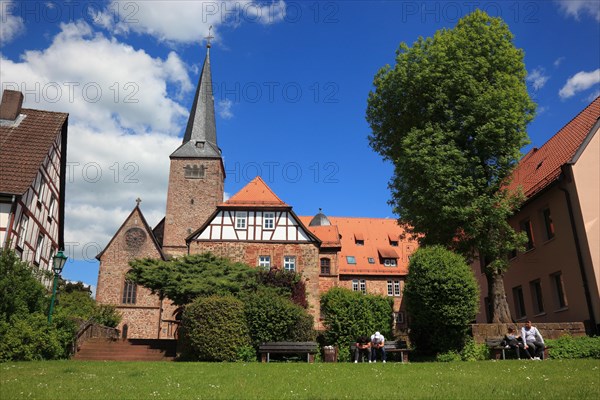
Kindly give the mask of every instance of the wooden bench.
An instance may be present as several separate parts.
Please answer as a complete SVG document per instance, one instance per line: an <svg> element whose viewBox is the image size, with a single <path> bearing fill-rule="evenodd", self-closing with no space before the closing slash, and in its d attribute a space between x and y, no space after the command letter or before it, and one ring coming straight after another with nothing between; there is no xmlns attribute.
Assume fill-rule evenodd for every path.
<svg viewBox="0 0 600 400"><path fill-rule="evenodd" d="M400 353L401 362L403 363L409 361L409 354L411 351L408 347L406 341L401 340L399 341L386 341L384 346L386 353ZM352 360L354 360L354 357L356 348L356 344L352 343L350 347L351 348ZM372 351L375 349L371 349Z"/></svg>
<svg viewBox="0 0 600 400"><path fill-rule="evenodd" d="M485 342L489 349L491 354L492 358L496 360L501 360L499 359L506 360L506 350L513 350L512 348L501 345L503 338L488 338ZM549 352L550 346L546 345L544 349L543 356L542 360L545 360L549 358ZM528 350L521 348L521 352L525 352ZM526 358L528 358L527 353L526 354Z"/></svg>
<svg viewBox="0 0 600 400"><path fill-rule="evenodd" d="M262 362L270 362L270 354L306 354L307 360L310 363L314 362L314 356L318 350L318 344L315 342L268 342L260 345L259 350Z"/></svg>

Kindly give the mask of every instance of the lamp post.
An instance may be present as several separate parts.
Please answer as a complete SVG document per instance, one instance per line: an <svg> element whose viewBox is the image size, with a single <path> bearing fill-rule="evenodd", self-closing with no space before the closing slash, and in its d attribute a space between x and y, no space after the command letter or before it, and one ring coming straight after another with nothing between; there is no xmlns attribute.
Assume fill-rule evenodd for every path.
<svg viewBox="0 0 600 400"><path fill-rule="evenodd" d="M58 278L65 264L68 257L64 255L61 249L53 258L53 263L52 270L54 274L52 295L50 307L48 317L48 322L51 323L52 321L52 316L55 300L58 282Z"/></svg>

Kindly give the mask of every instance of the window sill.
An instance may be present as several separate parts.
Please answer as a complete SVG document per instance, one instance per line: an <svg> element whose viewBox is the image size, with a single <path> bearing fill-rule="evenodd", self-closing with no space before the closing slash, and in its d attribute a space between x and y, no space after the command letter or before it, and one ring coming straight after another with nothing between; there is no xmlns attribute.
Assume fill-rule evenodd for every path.
<svg viewBox="0 0 600 400"><path fill-rule="evenodd" d="M541 317L547 315L546 312L540 312L542 313L535 314L534 317Z"/></svg>
<svg viewBox="0 0 600 400"><path fill-rule="evenodd" d="M527 317L526 315L524 316L519 317L515 320L518 322L526 322L528 318Z"/></svg>
<svg viewBox="0 0 600 400"><path fill-rule="evenodd" d="M528 254L532 252L537 248L533 247L532 248L527 250L522 253L524 254Z"/></svg>
<svg viewBox="0 0 600 400"><path fill-rule="evenodd" d="M562 312L567 311L569 310L568 306L566 307L565 307L555 310L554 313L558 313Z"/></svg>
<svg viewBox="0 0 600 400"><path fill-rule="evenodd" d="M557 236L555 236L551 238L546 240L546 241L543 242L543 245L545 245L554 241L556 237Z"/></svg>

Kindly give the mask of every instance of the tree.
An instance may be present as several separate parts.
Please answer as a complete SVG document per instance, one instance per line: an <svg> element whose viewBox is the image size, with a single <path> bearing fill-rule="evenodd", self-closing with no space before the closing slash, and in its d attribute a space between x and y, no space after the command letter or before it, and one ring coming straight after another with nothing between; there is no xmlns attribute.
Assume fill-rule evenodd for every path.
<svg viewBox="0 0 600 400"><path fill-rule="evenodd" d="M510 322L510 313L506 300L502 275L508 266L507 253L522 246L525 238L509 226L508 219L523 200L522 194L508 192L505 187L519 158L521 148L528 143L526 126L533 119L535 107L527 92L522 50L515 48L509 27L499 18L493 18L479 10L462 18L454 28L439 30L430 38L420 38L410 47L402 42L398 50L395 67L385 66L375 75L374 82L375 89L368 96L367 118L373 132L369 138L372 148L394 164L394 175L390 183L392 197L390 203L399 217L399 222L424 245L440 244L460 252L471 261L478 250L481 260L489 260L486 272L494 322Z"/></svg>
<svg viewBox="0 0 600 400"><path fill-rule="evenodd" d="M478 286L472 271L463 257L448 250L441 246L421 247L414 253L409 264L409 272L404 291L408 311L412 318L410 335L411 341L421 353L444 353L450 351L460 351L464 346L470 322L474 319L477 312L479 300L479 293Z"/></svg>
<svg viewBox="0 0 600 400"><path fill-rule="evenodd" d="M226 258L218 257L210 253L206 253L198 255L190 255L166 261L147 258L130 262L131 269L127 276L136 283L149 288L154 294L158 294L160 298L168 298L178 305L182 306L191 302L198 296L206 297L218 294L236 294L242 291L257 286L256 274L257 270L241 263L235 263Z"/></svg>

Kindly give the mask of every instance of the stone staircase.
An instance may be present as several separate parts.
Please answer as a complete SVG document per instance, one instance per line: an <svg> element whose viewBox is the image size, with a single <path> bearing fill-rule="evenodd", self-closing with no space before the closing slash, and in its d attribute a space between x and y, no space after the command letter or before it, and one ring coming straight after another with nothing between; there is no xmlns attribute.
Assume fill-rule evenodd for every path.
<svg viewBox="0 0 600 400"><path fill-rule="evenodd" d="M79 345L79 348L72 359L75 360L92 360L115 361L173 361L176 356L176 340L162 339L136 339L118 340L103 338L93 338L85 341Z"/></svg>

